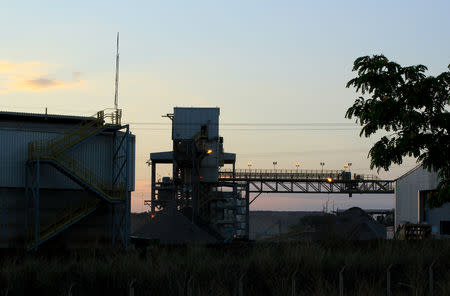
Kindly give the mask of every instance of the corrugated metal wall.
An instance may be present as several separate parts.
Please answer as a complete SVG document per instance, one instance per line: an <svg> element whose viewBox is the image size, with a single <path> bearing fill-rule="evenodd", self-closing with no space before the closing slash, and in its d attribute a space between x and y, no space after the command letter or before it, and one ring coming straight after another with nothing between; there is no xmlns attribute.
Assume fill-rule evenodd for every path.
<svg viewBox="0 0 450 296"><path fill-rule="evenodd" d="M0 126L0 248L15 247L23 247L25 234L25 202L26 162L28 158L28 143L35 140L49 140L59 135L65 130L73 128L73 124L53 124L41 122L23 122L1 121ZM48 164L42 164L40 171L40 224L45 225L69 206L87 198L92 199L98 199L98 197L89 192L81 190L79 186ZM112 219L113 213L111 204L102 201L99 209L93 214L87 217L53 239L51 245L56 246L60 245L73 247L97 244L111 246L113 223ZM92 171L106 183L110 183L112 179L114 139L111 134L102 134L91 138L66 154L82 166ZM134 190L135 164L135 135L130 135L129 191Z"/></svg>
<svg viewBox="0 0 450 296"><path fill-rule="evenodd" d="M133 135L131 135L130 138L130 151L129 149L130 154L129 173L129 191L134 191L135 189L135 165L136 157L135 159L136 143L136 137Z"/></svg>
<svg viewBox="0 0 450 296"><path fill-rule="evenodd" d="M440 208L428 209L426 211L426 222L433 226L433 233L438 234L443 237L450 237L450 236L443 235L442 236L440 227L441 221L450 221L450 203L446 203L441 207Z"/></svg>
<svg viewBox="0 0 450 296"><path fill-rule="evenodd" d="M431 173L422 167L420 166L396 180L395 187L395 227L397 228L400 223L408 222L411 223L418 223L419 215L419 190L432 190L436 188L438 184L438 178L437 173Z"/></svg>
<svg viewBox="0 0 450 296"><path fill-rule="evenodd" d="M28 158L28 142L36 140L49 140L59 135L53 131L33 131L6 129L0 129L0 187L24 187L26 172L25 165ZM112 169L112 137L100 135L90 139L70 152L68 156L74 159L81 165L92 171L99 177L106 182L110 182ZM41 165L41 188L72 189L79 189L79 186L53 168L47 165Z"/></svg>
<svg viewBox="0 0 450 296"><path fill-rule="evenodd" d="M202 125L208 125L208 137L211 139L218 138L219 134L219 120L220 108L192 108L174 107L174 115L172 125L172 140L190 139L196 135L200 130Z"/></svg>

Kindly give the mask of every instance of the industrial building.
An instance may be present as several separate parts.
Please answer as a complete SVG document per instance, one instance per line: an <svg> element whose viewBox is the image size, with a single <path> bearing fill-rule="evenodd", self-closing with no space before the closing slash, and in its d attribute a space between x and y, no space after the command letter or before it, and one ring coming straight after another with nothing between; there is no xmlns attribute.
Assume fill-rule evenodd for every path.
<svg viewBox="0 0 450 296"><path fill-rule="evenodd" d="M188 108L176 107L172 113L166 115L172 122L172 151L150 153L151 177L151 199L144 202L150 206L153 219L134 233L135 237L149 237L165 243L183 243L202 240L209 241L209 235L215 237L217 242L225 242L238 239L249 240L249 207L262 193L335 193L351 195L357 193L394 193L393 180L381 180L373 176L357 175L353 179L351 173L341 170L275 170L253 169L235 170L236 154L224 152L223 146L224 140L219 134L219 108ZM157 178L160 164L172 165L172 176ZM186 233L196 233L189 237Z"/></svg>
<svg viewBox="0 0 450 296"><path fill-rule="evenodd" d="M434 172L430 172L421 165L419 165L395 180L395 229L397 230L399 225L407 223L417 224L422 223L431 225L433 234L439 237L443 237L450 236L450 203L446 203L442 207L430 209L426 207L426 200L428 192L436 190L439 183L438 173Z"/></svg>
<svg viewBox="0 0 450 296"><path fill-rule="evenodd" d="M227 164L232 165L233 172L235 168L236 155L232 153L225 153L223 149L223 138L219 136L219 108L187 108L175 107L173 113L167 115L172 121L172 135L173 151L152 153L150 155L152 185L151 200L146 202L151 206L152 216L156 217L150 224L168 220L173 221L186 221L182 224L192 224L216 238L217 242L229 241L235 239L248 239L248 194L247 187L241 183L219 179L219 168ZM158 164L172 164L172 176L156 180ZM172 237L166 238L154 231L146 235L168 242L182 242L183 233L174 233ZM186 225L174 225L172 229L188 229ZM166 227L167 223L161 222L161 227ZM179 218L181 212L186 219ZM201 232L198 237L206 237ZM148 230L156 227L149 225ZM189 227L190 231L199 231ZM170 218L164 219L165 215Z"/></svg>
<svg viewBox="0 0 450 296"><path fill-rule="evenodd" d="M134 189L135 138L131 133L128 125L121 124L121 110L115 109L111 111L101 111L92 117L8 112L0 112L0 248L24 248L29 250L41 247L56 248L74 248L91 246L100 247L127 247L129 231L130 194Z"/></svg>

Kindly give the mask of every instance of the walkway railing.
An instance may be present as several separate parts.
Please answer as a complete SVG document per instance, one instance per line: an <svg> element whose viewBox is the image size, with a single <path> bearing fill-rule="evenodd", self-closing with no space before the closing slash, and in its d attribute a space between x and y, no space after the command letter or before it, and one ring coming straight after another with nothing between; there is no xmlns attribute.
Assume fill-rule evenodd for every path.
<svg viewBox="0 0 450 296"><path fill-rule="evenodd" d="M104 178L98 176L92 171L85 167L81 165L74 159L67 156L68 155L61 154L55 160L61 164L67 170L72 174L96 189L101 192L110 199L115 200L125 200L126 196L126 187L124 183L120 183L112 189L110 182L105 182Z"/></svg>
<svg viewBox="0 0 450 296"><path fill-rule="evenodd" d="M352 174L343 170L305 170L273 169L237 169L234 174L234 178L239 179L326 179L331 178L334 180L380 180L377 176L365 174ZM219 173L220 178L233 178L233 171L228 169L221 169Z"/></svg>
<svg viewBox="0 0 450 296"><path fill-rule="evenodd" d="M44 240L49 238L62 230L67 226L76 221L77 221L95 209L100 204L100 200L85 200L77 204L68 204L63 211L59 212L53 217L49 223L43 226L39 225L38 229L39 235L39 244ZM28 236L29 234L27 247L31 249L35 243L34 231L29 231Z"/></svg>
<svg viewBox="0 0 450 296"><path fill-rule="evenodd" d="M86 120L77 125L73 128L63 132L63 134L48 140L39 140L33 141L28 144L28 156L30 160L40 157L51 156L55 156L59 154L97 132L106 125L120 125L122 113L120 109L110 112L100 111L95 114L90 120Z"/></svg>

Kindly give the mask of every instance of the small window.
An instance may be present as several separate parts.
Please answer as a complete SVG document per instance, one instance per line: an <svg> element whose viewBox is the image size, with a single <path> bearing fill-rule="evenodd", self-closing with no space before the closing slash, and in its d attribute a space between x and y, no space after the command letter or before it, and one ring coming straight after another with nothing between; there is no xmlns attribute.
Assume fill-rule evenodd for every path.
<svg viewBox="0 0 450 296"><path fill-rule="evenodd" d="M450 235L450 221L440 221L440 234L443 235Z"/></svg>

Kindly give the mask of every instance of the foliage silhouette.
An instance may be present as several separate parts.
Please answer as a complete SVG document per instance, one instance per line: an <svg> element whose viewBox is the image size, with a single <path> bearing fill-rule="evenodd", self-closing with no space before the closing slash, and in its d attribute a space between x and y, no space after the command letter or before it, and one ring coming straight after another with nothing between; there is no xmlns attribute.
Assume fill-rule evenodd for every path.
<svg viewBox="0 0 450 296"><path fill-rule="evenodd" d="M391 133L380 138L369 151L370 167L388 170L392 164L401 164L405 156L415 157L427 170L439 172L440 181L437 192L431 194L427 204L432 207L439 207L444 203L450 201L450 115L448 108L450 101L450 71L444 72L435 77L425 75L427 67L423 65L419 65L404 67L388 59L383 55L361 56L354 61L353 71L357 71L357 76L347 83L347 88L352 87L362 94L346 112L345 117L349 119L356 117L362 128L359 136L369 137L379 131L383 130Z"/></svg>

